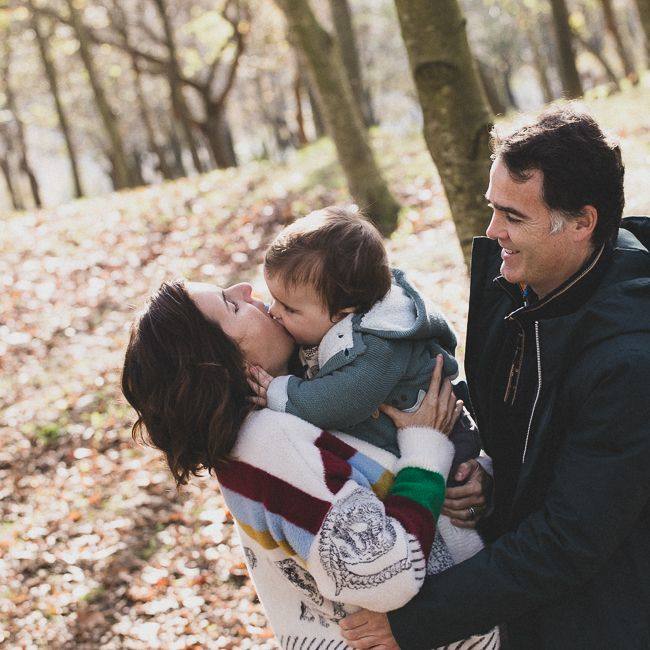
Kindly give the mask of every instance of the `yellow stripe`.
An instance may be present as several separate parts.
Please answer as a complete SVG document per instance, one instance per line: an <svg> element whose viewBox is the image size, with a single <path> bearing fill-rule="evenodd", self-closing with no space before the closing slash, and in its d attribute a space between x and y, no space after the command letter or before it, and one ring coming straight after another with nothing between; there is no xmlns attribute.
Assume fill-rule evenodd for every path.
<svg viewBox="0 0 650 650"><path fill-rule="evenodd" d="M386 469L380 477L372 486L372 488L377 497L383 500L387 496L390 489L394 481L394 475Z"/></svg>
<svg viewBox="0 0 650 650"><path fill-rule="evenodd" d="M284 540L277 542L268 531L258 531L250 526L237 520L237 522L241 529L250 537L256 541L264 548L268 550L279 548L283 550L287 555L294 556L297 554L293 547Z"/></svg>

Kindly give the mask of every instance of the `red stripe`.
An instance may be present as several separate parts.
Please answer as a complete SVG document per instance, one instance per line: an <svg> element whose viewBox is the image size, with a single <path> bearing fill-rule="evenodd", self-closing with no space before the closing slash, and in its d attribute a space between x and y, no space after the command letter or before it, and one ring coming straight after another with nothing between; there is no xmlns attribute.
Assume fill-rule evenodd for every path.
<svg viewBox="0 0 650 650"><path fill-rule="evenodd" d="M245 497L263 504L267 511L280 515L292 523L305 529L314 534L318 532L325 517L331 506L330 503L307 494L283 480L260 469L239 461L233 460L228 463L226 467L217 471L217 478L221 484Z"/></svg>
<svg viewBox="0 0 650 650"><path fill-rule="evenodd" d="M325 473L325 480L328 488L335 494L345 485L351 475L352 469L349 463L333 453L325 449L321 449L321 457Z"/></svg>
<svg viewBox="0 0 650 650"><path fill-rule="evenodd" d="M431 512L416 502L399 495L389 495L384 502L386 513L398 520L402 524L406 531L414 535L419 540L426 558L429 555L433 541L435 532L435 521Z"/></svg>
<svg viewBox="0 0 650 650"><path fill-rule="evenodd" d="M336 456L347 461L359 451L347 444L327 431L323 431L317 440L315 441L315 445L321 449L332 452Z"/></svg>

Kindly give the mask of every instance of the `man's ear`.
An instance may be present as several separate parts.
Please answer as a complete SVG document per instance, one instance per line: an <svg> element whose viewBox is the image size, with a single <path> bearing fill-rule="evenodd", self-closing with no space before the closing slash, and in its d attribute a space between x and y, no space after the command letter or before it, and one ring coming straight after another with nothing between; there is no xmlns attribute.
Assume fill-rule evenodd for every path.
<svg viewBox="0 0 650 650"><path fill-rule="evenodd" d="M591 239L593 233L598 221L598 216L597 209L591 205L587 205L582 208L581 215L576 218L572 219L573 227L574 241L579 242Z"/></svg>
<svg viewBox="0 0 650 650"><path fill-rule="evenodd" d="M355 307L347 307L338 311L336 315L332 318L332 322L338 322L347 316L348 314L353 313L356 311Z"/></svg>

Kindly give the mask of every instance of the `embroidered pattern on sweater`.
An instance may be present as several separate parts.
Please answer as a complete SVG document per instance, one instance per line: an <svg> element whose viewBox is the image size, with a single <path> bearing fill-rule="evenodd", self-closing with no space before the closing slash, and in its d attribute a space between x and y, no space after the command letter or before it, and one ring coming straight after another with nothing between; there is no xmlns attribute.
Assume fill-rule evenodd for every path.
<svg viewBox="0 0 650 650"><path fill-rule="evenodd" d="M427 574L437 574L453 566L454 564L453 560L443 539L439 532L436 529L436 532L428 560L427 567Z"/></svg>
<svg viewBox="0 0 650 650"><path fill-rule="evenodd" d="M398 538L393 524L383 516L382 507L364 490L359 488L354 490L350 495L334 504L323 523L323 534L319 541L319 552L322 564L335 583L336 595L340 594L344 587L355 589L369 588L382 583L412 567L408 555L378 572L371 574L356 573L351 567L373 562L393 549Z"/></svg>
<svg viewBox="0 0 650 650"><path fill-rule="evenodd" d="M288 558L288 559L277 561L276 564L284 575L293 585L313 602L317 605L322 605L324 601L324 597L319 593L316 581L310 573L298 564L295 560Z"/></svg>
<svg viewBox="0 0 650 650"><path fill-rule="evenodd" d="M248 562L249 566L251 570L255 569L257 565L257 557L253 551L250 547L244 546L243 549L246 558Z"/></svg>

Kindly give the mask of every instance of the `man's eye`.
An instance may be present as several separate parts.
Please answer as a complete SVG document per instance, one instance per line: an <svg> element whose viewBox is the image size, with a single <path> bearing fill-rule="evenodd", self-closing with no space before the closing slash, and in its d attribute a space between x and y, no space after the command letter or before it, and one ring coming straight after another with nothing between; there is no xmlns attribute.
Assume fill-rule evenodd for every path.
<svg viewBox="0 0 650 650"><path fill-rule="evenodd" d="M520 222L520 219L508 213L505 213L505 216L506 220L512 223L516 223Z"/></svg>

